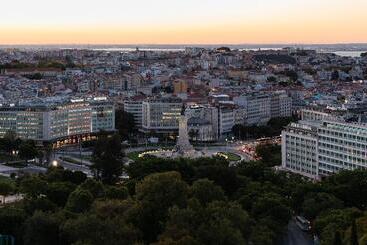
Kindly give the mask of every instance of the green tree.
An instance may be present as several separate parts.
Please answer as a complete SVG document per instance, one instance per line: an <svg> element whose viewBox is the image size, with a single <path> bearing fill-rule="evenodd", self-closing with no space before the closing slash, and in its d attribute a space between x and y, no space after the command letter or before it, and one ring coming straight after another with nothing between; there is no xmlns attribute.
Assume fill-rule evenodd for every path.
<svg viewBox="0 0 367 245"><path fill-rule="evenodd" d="M339 209L343 208L343 202L332 195L327 193L310 193L306 195L303 205L302 205L305 216L311 219L313 219L317 217L321 212L323 212L327 211L331 209Z"/></svg>
<svg viewBox="0 0 367 245"><path fill-rule="evenodd" d="M116 110L115 115L115 122L116 128L119 132L120 136L125 139L130 137L130 135L131 135L137 131L137 130L134 117L133 114L128 113L122 110Z"/></svg>
<svg viewBox="0 0 367 245"><path fill-rule="evenodd" d="M181 178L180 174L176 172L168 172L164 173L153 174L145 178L142 182L137 184L136 189L136 198L141 202L141 214L138 227L142 230L146 240L150 242L155 241L158 235L162 230L162 226L166 220L168 213L168 209L173 206L184 207L186 203L187 199L188 186Z"/></svg>
<svg viewBox="0 0 367 245"><path fill-rule="evenodd" d="M246 244L250 234L250 219L247 213L241 209L239 205L235 203L221 202L216 201L208 204L208 206L204 207L194 201L192 201L188 208L182 209L176 207L171 209L169 213L169 218L166 224L165 230L160 239L160 244L165 244L162 242L171 240L176 241L181 241L188 238L198 244Z"/></svg>
<svg viewBox="0 0 367 245"><path fill-rule="evenodd" d="M20 183L20 188L21 192L27 195L27 197L32 198L36 198L40 196L42 194L46 194L47 186L47 182L43 180L36 176L31 176L23 178Z"/></svg>
<svg viewBox="0 0 367 245"><path fill-rule="evenodd" d="M106 189L106 197L110 199L118 199L123 200L127 198L128 198L128 189L126 187L120 186L108 186L104 189Z"/></svg>
<svg viewBox="0 0 367 245"><path fill-rule="evenodd" d="M66 209L73 212L78 213L82 213L88 211L92 204L93 200L93 196L89 191L78 188L73 192L70 195L66 204Z"/></svg>
<svg viewBox="0 0 367 245"><path fill-rule="evenodd" d="M19 241L19 244L21 244L23 232L22 226L26 218L26 214L22 208L18 207L2 207L4 208L0 208L0 230L2 235L11 235L15 237L16 241Z"/></svg>
<svg viewBox="0 0 367 245"><path fill-rule="evenodd" d="M27 140L22 142L19 147L19 155L22 159L27 160L35 158L39 153L36 147L36 146L35 142L31 140Z"/></svg>
<svg viewBox="0 0 367 245"><path fill-rule="evenodd" d="M336 231L334 237L333 244L331 245L340 245L344 244L342 242L340 231Z"/></svg>
<svg viewBox="0 0 367 245"><path fill-rule="evenodd" d="M71 219L65 222L65 223L61 228L61 237L65 244L80 244L97 245L104 244L108 243L109 245L130 244L138 244L141 235L139 231L135 227L130 224L126 223L123 218L119 217L115 217L108 219L104 219L94 214L87 214L85 215L80 215L75 219Z"/></svg>
<svg viewBox="0 0 367 245"><path fill-rule="evenodd" d="M33 216L27 219L24 225L25 226L24 235L24 245L35 245L33 244L41 245L45 245L54 244L56 245L61 244L59 238L59 227L63 220L62 216L57 213L53 214L41 212L36 212Z"/></svg>
<svg viewBox="0 0 367 245"><path fill-rule="evenodd" d="M205 205L213 201L222 201L226 200L226 197L223 190L220 186L215 185L213 181L209 181L208 179L202 179L194 182L191 188L192 197L193 197L199 200L202 205Z"/></svg>
<svg viewBox="0 0 367 245"><path fill-rule="evenodd" d="M357 227L355 219L352 223L351 231L350 240L350 245L359 245L357 230Z"/></svg>
<svg viewBox="0 0 367 245"><path fill-rule="evenodd" d="M94 149L93 156L93 165L91 166L94 172L96 178L103 181L104 183L111 184L115 183L119 178L123 172L123 166L122 159L123 155L121 141L120 137L117 135L110 137L100 137L97 142Z"/></svg>
<svg viewBox="0 0 367 245"><path fill-rule="evenodd" d="M95 198L105 197L105 192L103 184L99 181L95 180L91 178L89 178L85 180L79 187L81 189L89 191L93 196Z"/></svg>
<svg viewBox="0 0 367 245"><path fill-rule="evenodd" d="M67 201L70 194L71 193L75 190L76 187L77 186L69 182L55 182L50 184L49 184L47 188L46 194L49 199L56 204L61 207L64 207Z"/></svg>

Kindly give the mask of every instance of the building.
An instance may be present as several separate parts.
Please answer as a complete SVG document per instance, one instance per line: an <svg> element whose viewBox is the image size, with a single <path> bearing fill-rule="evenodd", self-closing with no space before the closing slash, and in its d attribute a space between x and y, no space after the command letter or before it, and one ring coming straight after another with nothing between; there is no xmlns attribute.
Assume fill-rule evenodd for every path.
<svg viewBox="0 0 367 245"><path fill-rule="evenodd" d="M61 103L38 105L34 104L24 105L5 105L0 108L0 137L2 137L9 131L15 132L17 136L23 139L30 139L45 142L54 142L64 140L69 144L69 140L81 137L87 137L92 134L102 131L115 131L115 112L114 105L108 101L100 98L96 98L89 101L80 99Z"/></svg>
<svg viewBox="0 0 367 245"><path fill-rule="evenodd" d="M188 120L188 133L190 137L190 139L194 141L205 142L211 142L216 140L214 137L213 131L213 127L209 120L204 119L197 117L193 117Z"/></svg>
<svg viewBox="0 0 367 245"><path fill-rule="evenodd" d="M271 118L282 117L290 117L292 114L292 98L288 96L286 92L284 91L277 91L271 94L271 96L270 106L271 110L270 115L271 113Z"/></svg>
<svg viewBox="0 0 367 245"><path fill-rule="evenodd" d="M123 107L124 111L133 115L135 124L139 130L142 126L143 114L143 100L137 99L135 100L133 99L129 100L125 100L123 103Z"/></svg>
<svg viewBox="0 0 367 245"><path fill-rule="evenodd" d="M245 125L261 125L265 124L270 120L271 116L271 95L264 93L249 93L251 94L242 95L234 98L233 101L239 106L244 108L246 112Z"/></svg>
<svg viewBox="0 0 367 245"><path fill-rule="evenodd" d="M181 99L177 98L173 98L154 98L148 99L143 101L142 106L142 131L146 133L174 133L178 131L178 120L181 115L181 112L183 104Z"/></svg>
<svg viewBox="0 0 367 245"><path fill-rule="evenodd" d="M292 98L287 95L285 91L276 91L271 93L259 92L250 93L232 98L237 105L245 110L243 114L245 115L244 122L247 125L265 125L271 118L282 117L290 117L292 114Z"/></svg>
<svg viewBox="0 0 367 245"><path fill-rule="evenodd" d="M342 170L367 169L367 126L362 124L347 123L342 121L320 120L322 121L301 121L289 125L282 133L282 167L290 171L315 179L319 179Z"/></svg>
<svg viewBox="0 0 367 245"><path fill-rule="evenodd" d="M177 80L173 82L173 86L174 94L176 95L180 94L184 94L187 93L188 89L188 85L187 81L179 80Z"/></svg>

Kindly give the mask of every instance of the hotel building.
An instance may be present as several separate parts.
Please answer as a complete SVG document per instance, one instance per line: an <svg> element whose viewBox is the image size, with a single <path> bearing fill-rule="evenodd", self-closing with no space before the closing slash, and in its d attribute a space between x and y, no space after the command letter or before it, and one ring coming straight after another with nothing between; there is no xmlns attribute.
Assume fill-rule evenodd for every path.
<svg viewBox="0 0 367 245"><path fill-rule="evenodd" d="M4 105L0 107L0 137L2 137L9 131L14 131L19 138L24 139L30 139L43 142L53 142L66 140L66 144L70 140L74 140L79 137L83 137L84 140L92 134L102 131L115 131L115 112L114 105L106 100L96 98L88 101L84 100L72 100L67 102L39 105L32 104L24 105Z"/></svg>
<svg viewBox="0 0 367 245"><path fill-rule="evenodd" d="M282 133L282 167L290 171L315 179L319 179L342 170L367 169L367 126L362 124L347 123L342 121L332 120L323 120L321 121L301 121L289 125Z"/></svg>

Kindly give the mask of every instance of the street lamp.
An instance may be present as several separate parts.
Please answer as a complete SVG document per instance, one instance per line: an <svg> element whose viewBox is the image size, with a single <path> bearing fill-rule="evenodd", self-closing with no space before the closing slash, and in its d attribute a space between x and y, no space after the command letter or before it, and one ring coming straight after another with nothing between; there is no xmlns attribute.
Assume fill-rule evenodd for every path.
<svg viewBox="0 0 367 245"><path fill-rule="evenodd" d="M53 160L52 162L52 166L55 167L59 166L58 165L58 161L57 160Z"/></svg>

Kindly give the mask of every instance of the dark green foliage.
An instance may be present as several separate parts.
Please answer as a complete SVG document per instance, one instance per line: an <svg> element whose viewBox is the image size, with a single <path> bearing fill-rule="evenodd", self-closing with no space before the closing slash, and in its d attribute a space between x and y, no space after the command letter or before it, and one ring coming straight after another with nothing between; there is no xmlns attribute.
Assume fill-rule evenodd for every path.
<svg viewBox="0 0 367 245"><path fill-rule="evenodd" d="M359 245L357 231L356 222L355 219L352 223L351 231L350 240L350 244L353 245Z"/></svg>
<svg viewBox="0 0 367 245"><path fill-rule="evenodd" d="M288 125L289 123L294 121L298 119L295 115L294 117L285 117L273 118L269 121L267 125L263 126L253 126L235 125L232 129L233 134L239 139L245 140L249 139L265 137L272 137L279 136L284 127Z"/></svg>
<svg viewBox="0 0 367 245"><path fill-rule="evenodd" d="M131 135L137 132L137 129L135 124L135 120L133 115L122 110L117 110L115 113L115 120L116 128L123 139L129 139Z"/></svg>
<svg viewBox="0 0 367 245"><path fill-rule="evenodd" d="M342 172L317 183L312 182L297 175L276 171L271 167L276 157L265 158L272 152L273 146L267 146L262 150L263 162L242 162L230 167L228 162L220 158L185 160L142 159L130 164L126 169L130 179L106 185L79 172L74 173L60 168L53 168L44 174L22 177L14 182L16 187L25 197L22 201L0 209L0 232L15 236L17 244L150 244L237 244L272 245L285 234L291 215L298 214L304 215L311 219L313 230L321 239L322 244L342 244L357 241L364 242L367 229L366 206L366 171L359 170ZM120 151L119 145L111 150L99 145L95 152L96 156L102 158L106 152L118 156Z"/></svg>
<svg viewBox="0 0 367 245"><path fill-rule="evenodd" d="M168 172L164 173L160 173L151 175L147 177L140 183L136 187L136 198L141 202L141 218L140 223L138 226L143 232L145 236L144 238L149 241L154 241L163 228L161 223L166 220L168 209L173 206L183 207L186 205L188 188L187 184L182 180L180 174L176 172Z"/></svg>
<svg viewBox="0 0 367 245"><path fill-rule="evenodd" d="M191 193L192 197L197 199L202 205L206 205L211 202L214 201L222 201L226 200L226 197L223 190L220 186L215 185L213 181L209 181L208 179L202 179L194 182L191 188Z"/></svg>
<svg viewBox="0 0 367 245"><path fill-rule="evenodd" d="M312 193L312 192L307 195L306 196L302 206L304 214L307 218L312 219L316 218L322 212L323 212L334 209L342 209L343 207L343 202L331 194L325 193Z"/></svg>
<svg viewBox="0 0 367 245"><path fill-rule="evenodd" d="M26 141L24 141L20 144L19 149L19 155L22 159L27 160L35 158L38 154L38 150L37 149L34 141L30 140Z"/></svg>
<svg viewBox="0 0 367 245"><path fill-rule="evenodd" d="M87 212L90 207L93 201L93 196L89 191L81 189L78 189L73 192L70 195L67 201L66 205L66 209L72 212L78 213Z"/></svg>
<svg viewBox="0 0 367 245"><path fill-rule="evenodd" d="M76 187L77 186L69 182L55 182L50 184L49 184L47 189L46 194L49 200L50 200L56 204L61 207L63 207L66 203L71 192L72 193L75 189Z"/></svg>
<svg viewBox="0 0 367 245"><path fill-rule="evenodd" d="M261 158L263 163L267 166L272 167L281 165L281 160L282 162L281 155L281 147L280 145L272 144L267 144L263 145L258 145L256 148L256 152L257 156Z"/></svg>
<svg viewBox="0 0 367 245"><path fill-rule="evenodd" d="M41 212L37 212L25 222L24 227L25 225L24 238L24 245L32 245L36 244L38 245L61 244L59 240L59 226L62 221L62 217L57 213L53 214Z"/></svg>
<svg viewBox="0 0 367 245"><path fill-rule="evenodd" d="M118 180L121 175L123 171L123 167L122 160L123 155L121 141L120 136L116 134L111 137L107 137L101 136L96 143L93 153L93 163L92 168L97 179L101 180L104 183L110 184L114 184Z"/></svg>
<svg viewBox="0 0 367 245"><path fill-rule="evenodd" d="M104 189L106 189L105 194L106 192L106 198L113 199L118 199L123 200L127 198L128 196L128 189L126 187L120 186L108 186Z"/></svg>
<svg viewBox="0 0 367 245"><path fill-rule="evenodd" d="M336 231L334 236L333 245L342 245L342 241L340 231Z"/></svg>
<svg viewBox="0 0 367 245"><path fill-rule="evenodd" d="M20 208L12 207L3 207L5 208L0 208L0 231L2 235L10 235L14 236L17 241L21 241L22 239L22 226L24 222L26 219L26 214L24 210Z"/></svg>

